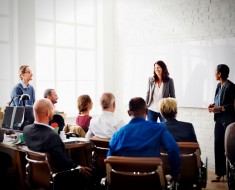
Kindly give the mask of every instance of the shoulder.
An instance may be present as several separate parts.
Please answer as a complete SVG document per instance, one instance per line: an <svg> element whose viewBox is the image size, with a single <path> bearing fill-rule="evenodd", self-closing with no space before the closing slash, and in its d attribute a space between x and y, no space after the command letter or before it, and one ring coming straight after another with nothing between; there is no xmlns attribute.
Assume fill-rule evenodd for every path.
<svg viewBox="0 0 235 190"><path fill-rule="evenodd" d="M22 84L20 82L14 85L16 86L13 87L18 88L22 88Z"/></svg>
<svg viewBox="0 0 235 190"><path fill-rule="evenodd" d="M29 84L28 88L32 90L33 91L34 91L34 87L30 84Z"/></svg>
<svg viewBox="0 0 235 190"><path fill-rule="evenodd" d="M170 78L170 76L168 82L171 83L173 83L173 78Z"/></svg>
<svg viewBox="0 0 235 190"><path fill-rule="evenodd" d="M34 125L36 124L29 124L31 125L26 125L23 130L23 131L28 130L36 126Z"/></svg>
<svg viewBox="0 0 235 190"><path fill-rule="evenodd" d="M15 84L15 86L13 88L13 92L15 90L16 91L20 89L23 89L23 85L22 87L21 83L19 83Z"/></svg>
<svg viewBox="0 0 235 190"><path fill-rule="evenodd" d="M174 83L172 78L168 77L169 78L165 79L163 83L166 85L167 84L173 85L172 84Z"/></svg>
<svg viewBox="0 0 235 190"><path fill-rule="evenodd" d="M149 83L151 83L155 82L155 80L153 76L152 76L148 78Z"/></svg>
<svg viewBox="0 0 235 190"><path fill-rule="evenodd" d="M235 85L232 81L228 80L227 85L228 87L235 88Z"/></svg>
<svg viewBox="0 0 235 190"><path fill-rule="evenodd" d="M192 123L189 122L179 121L180 124L187 126L193 126Z"/></svg>
<svg viewBox="0 0 235 190"><path fill-rule="evenodd" d="M158 130L156 131L161 130L166 130L167 129L165 123L161 123L150 121L146 121L146 123L145 121L146 125L154 130Z"/></svg>

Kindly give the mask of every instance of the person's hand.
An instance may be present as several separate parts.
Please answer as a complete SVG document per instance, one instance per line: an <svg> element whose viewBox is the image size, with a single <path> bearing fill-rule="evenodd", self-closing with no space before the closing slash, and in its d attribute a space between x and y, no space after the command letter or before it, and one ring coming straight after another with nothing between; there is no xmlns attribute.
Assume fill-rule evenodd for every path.
<svg viewBox="0 0 235 190"><path fill-rule="evenodd" d="M214 106L216 105L212 104L209 104L208 109L209 112L213 112Z"/></svg>
<svg viewBox="0 0 235 190"><path fill-rule="evenodd" d="M91 170L92 172L91 168L87 167L79 166L76 168L79 168L79 172L83 174L87 177L90 177L91 175Z"/></svg>
<svg viewBox="0 0 235 190"><path fill-rule="evenodd" d="M224 110L223 106L215 106L211 108L209 108L209 112L213 112L214 113L220 111L224 111Z"/></svg>

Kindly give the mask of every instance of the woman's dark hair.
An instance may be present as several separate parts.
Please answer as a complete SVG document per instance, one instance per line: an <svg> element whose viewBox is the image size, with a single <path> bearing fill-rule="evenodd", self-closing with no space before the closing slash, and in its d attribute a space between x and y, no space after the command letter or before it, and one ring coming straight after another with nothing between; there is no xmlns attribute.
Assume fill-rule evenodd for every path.
<svg viewBox="0 0 235 190"><path fill-rule="evenodd" d="M221 78L223 79L227 79L229 75L229 67L228 66L224 64L221 64L217 66L217 72L221 74Z"/></svg>
<svg viewBox="0 0 235 190"><path fill-rule="evenodd" d="M160 60L154 63L154 68L156 64L160 66L162 69L162 78L163 82L165 82L169 81L169 74L166 64L162 61ZM154 76L153 76L155 80L155 82L158 81L158 77L156 73L155 72L155 68L153 72Z"/></svg>

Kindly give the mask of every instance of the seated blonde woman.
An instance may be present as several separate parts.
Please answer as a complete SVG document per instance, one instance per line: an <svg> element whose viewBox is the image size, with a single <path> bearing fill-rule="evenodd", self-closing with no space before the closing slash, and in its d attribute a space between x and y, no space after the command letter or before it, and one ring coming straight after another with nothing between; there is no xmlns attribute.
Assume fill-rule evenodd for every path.
<svg viewBox="0 0 235 190"><path fill-rule="evenodd" d="M194 128L192 124L192 123L187 122L179 121L176 119L177 113L177 103L175 98L169 98L163 98L159 103L159 107L161 115L167 120L164 123L171 134L177 143L178 142L197 142L197 139Z"/></svg>

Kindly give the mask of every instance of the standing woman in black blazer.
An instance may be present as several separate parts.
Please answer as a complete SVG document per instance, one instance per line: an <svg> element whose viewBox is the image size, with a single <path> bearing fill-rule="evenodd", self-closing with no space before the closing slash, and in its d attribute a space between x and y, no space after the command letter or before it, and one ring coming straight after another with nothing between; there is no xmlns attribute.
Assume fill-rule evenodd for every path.
<svg viewBox="0 0 235 190"><path fill-rule="evenodd" d="M165 98L170 97L175 98L175 91L173 79L169 77L169 73L166 64L162 61L160 60L153 64L155 65L154 66L153 77L150 77L148 81L148 89L146 98L146 102L148 107L148 112L147 116L148 120L157 122L158 118L159 118L160 122L166 121L165 120L161 115L158 106L159 101L163 98Z"/></svg>
<svg viewBox="0 0 235 190"><path fill-rule="evenodd" d="M226 64L221 64L217 66L215 73L215 77L219 82L218 84L215 92L214 103L209 105L208 108L209 112L213 112L214 114L215 125L214 132L214 142L215 164L215 174L218 176L211 182L219 182L223 180L224 176L225 174L226 176L226 159L225 154L224 139L225 131L228 125L233 122L235 121L235 112L234 108L235 92L235 85L229 79L228 81L229 72L229 68Z"/></svg>

